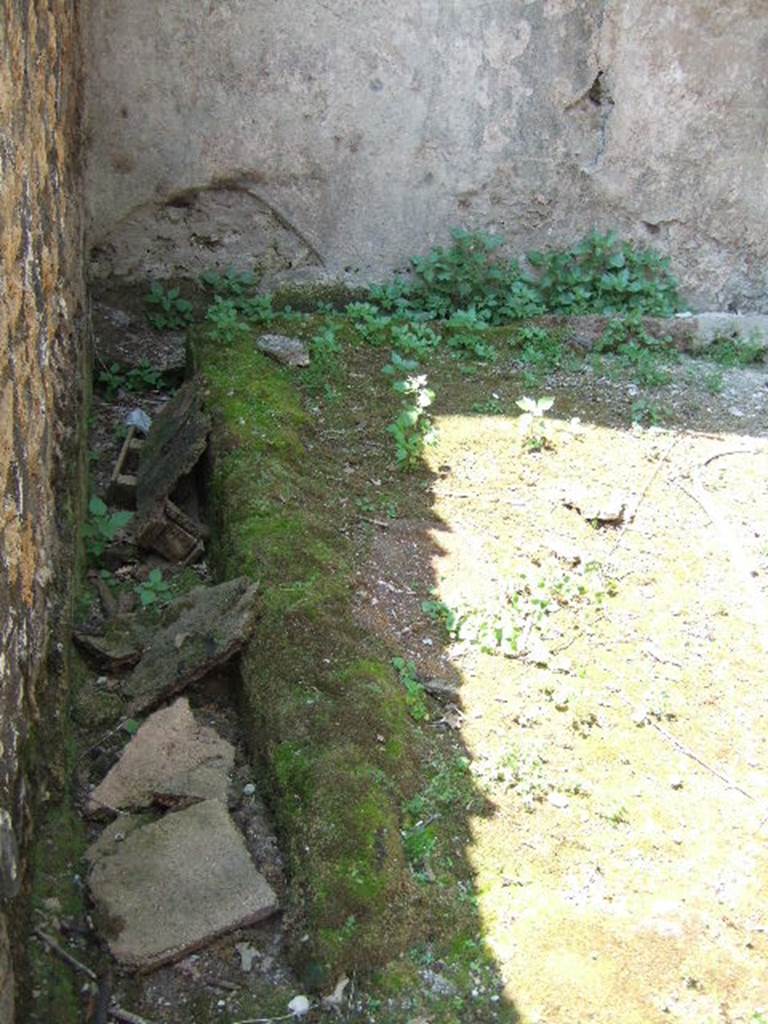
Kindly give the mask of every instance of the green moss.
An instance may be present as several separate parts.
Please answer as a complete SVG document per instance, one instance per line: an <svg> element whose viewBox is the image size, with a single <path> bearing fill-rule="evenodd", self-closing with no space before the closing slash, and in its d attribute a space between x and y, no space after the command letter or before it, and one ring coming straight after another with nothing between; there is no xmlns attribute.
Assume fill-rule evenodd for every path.
<svg viewBox="0 0 768 1024"><path fill-rule="evenodd" d="M288 307L299 312L311 313L323 305L329 305L340 311L351 303L366 300L369 290L365 287L355 287L338 281L298 285L285 285L273 292L273 307L278 310Z"/></svg>
<svg viewBox="0 0 768 1024"><path fill-rule="evenodd" d="M84 919L85 914L83 886L78 881L84 874L82 862L86 844L85 826L75 810L66 800L47 809L45 821L38 834L32 855L32 878L31 909L33 925L43 925L54 917L76 922ZM69 967L56 958L38 940L29 944L28 983L35 996L28 1000L28 1020L33 1024L75 1024L82 1019L80 992L82 981Z"/></svg>
<svg viewBox="0 0 768 1024"><path fill-rule="evenodd" d="M320 980L336 972L379 965L409 947L419 927L419 893L404 855L400 832L402 804L416 789L419 737L407 713L403 692L389 664L391 653L363 633L354 622L351 601L354 558L341 533L334 477L342 472L345 451L308 455L312 426L294 382L298 374L279 368L256 352L251 342L219 350L198 336L194 358L207 383L213 416L211 500L216 535L212 546L215 565L222 578L247 572L262 582L263 616L243 659L243 714L252 749L267 769L270 801L290 865L294 909L302 913L312 940L297 951Z"/></svg>

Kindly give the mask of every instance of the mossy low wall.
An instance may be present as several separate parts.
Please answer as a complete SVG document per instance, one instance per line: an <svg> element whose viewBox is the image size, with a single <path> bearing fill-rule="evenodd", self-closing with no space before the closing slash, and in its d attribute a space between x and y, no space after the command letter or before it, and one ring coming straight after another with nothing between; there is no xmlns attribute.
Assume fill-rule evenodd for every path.
<svg viewBox="0 0 768 1024"><path fill-rule="evenodd" d="M213 558L220 579L246 573L261 583L263 614L242 660L244 726L255 759L262 765L264 792L273 811L289 867L294 934L310 937L294 951L308 985L324 985L339 972L381 965L411 945L424 917L420 894L407 864L400 833L401 807L417 786L416 759L420 743L386 650L359 629L351 613L352 556L339 529L338 496L323 482L329 464L345 454L306 449L313 427L289 374L258 353L250 340L227 348L207 343L199 335L194 346L196 368L204 375L213 425L211 448L210 504L215 527Z"/></svg>

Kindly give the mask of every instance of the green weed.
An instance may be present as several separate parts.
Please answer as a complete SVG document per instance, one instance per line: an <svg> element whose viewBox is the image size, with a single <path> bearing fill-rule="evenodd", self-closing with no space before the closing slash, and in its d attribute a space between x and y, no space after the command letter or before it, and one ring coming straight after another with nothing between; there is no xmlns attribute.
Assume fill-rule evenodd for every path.
<svg viewBox="0 0 768 1024"><path fill-rule="evenodd" d="M641 426L659 426L663 421L664 415L661 407L645 398L639 398L632 403L631 410L631 423Z"/></svg>
<svg viewBox="0 0 768 1024"><path fill-rule="evenodd" d="M169 583L165 581L161 569L155 568L150 571L146 580L141 582L134 588L139 598L141 606L145 608L155 604L160 605L168 603L171 598L171 588Z"/></svg>
<svg viewBox="0 0 768 1024"><path fill-rule="evenodd" d="M371 300L386 311L411 316L420 314L432 319L447 320L455 313L473 308L481 319L489 323L499 323L536 315L543 311L535 294L526 283L516 262L497 257L497 252L504 239L485 233L454 229L452 233L453 244L449 247L435 247L425 256L412 259L412 280L397 279L388 285L375 287L370 290Z"/></svg>
<svg viewBox="0 0 768 1024"><path fill-rule="evenodd" d="M337 396L336 385L342 376L342 368L340 359L341 347L333 327L327 326L315 334L309 343L311 359L310 366L304 376L305 382L311 392L322 392L327 401L334 401Z"/></svg>
<svg viewBox="0 0 768 1024"><path fill-rule="evenodd" d="M723 337L716 338L708 347L701 352L701 357L725 368L733 368L763 362L766 354L766 346L764 340L756 335L746 339L738 339Z"/></svg>
<svg viewBox="0 0 768 1024"><path fill-rule="evenodd" d="M255 274L247 271L239 273L234 267L230 266L222 273L213 270L204 272L200 278L201 284L213 291L216 296L235 298L243 298L247 292L255 286L256 282Z"/></svg>
<svg viewBox="0 0 768 1024"><path fill-rule="evenodd" d="M518 420L519 431L523 447L529 452L537 452L552 449L554 446L545 426L544 417L554 404L554 398L550 397L536 400L528 397L523 397L514 404L523 411Z"/></svg>
<svg viewBox="0 0 768 1024"><path fill-rule="evenodd" d="M401 657L394 657L391 663L398 673L400 680L406 691L406 704L411 718L418 722L426 721L429 717L424 688L417 678L415 662L409 660L407 661Z"/></svg>
<svg viewBox="0 0 768 1024"><path fill-rule="evenodd" d="M164 289L160 283L152 282L149 292L145 299L146 305L152 308L147 312L147 318L150 324L157 330L182 330L192 323L194 316L192 304L180 296L179 288Z"/></svg>
<svg viewBox="0 0 768 1024"><path fill-rule="evenodd" d="M97 377L97 383L104 392L106 398L110 400L114 398L120 390L134 393L150 390L160 390L163 386L163 379L162 372L153 366L146 360L142 360L139 366L126 370L115 362L103 366Z"/></svg>
<svg viewBox="0 0 768 1024"><path fill-rule="evenodd" d="M240 317L237 304L233 299L216 295L213 303L208 308L206 315L206 320L210 325L207 331L207 336L213 341L227 345L231 345L249 334L250 328Z"/></svg>
<svg viewBox="0 0 768 1024"><path fill-rule="evenodd" d="M408 377L393 384L393 388L403 399L403 406L397 418L385 429L394 439L397 465L404 470L412 470L419 464L426 446L436 442L436 432L431 418L427 411L434 401L434 392L427 387L427 377L423 375ZM397 354L393 352L393 363Z"/></svg>
<svg viewBox="0 0 768 1024"><path fill-rule="evenodd" d="M494 396L484 401L479 401L475 402L470 406L473 413L485 415L498 415L503 414L504 410L502 403L496 396Z"/></svg>
<svg viewBox="0 0 768 1024"><path fill-rule="evenodd" d="M109 544L113 542L120 531L127 526L133 517L133 513L128 511L119 511L111 513L105 503L98 496L93 496L90 500L88 507L88 517L82 528L82 533L85 543L86 551L91 561L98 562Z"/></svg>
<svg viewBox="0 0 768 1024"><path fill-rule="evenodd" d="M677 283L669 270L669 261L651 249L638 248L631 243L621 241L612 233L604 235L593 232L577 245L568 249L528 253L528 260L536 273L532 283L543 305L552 313L579 314L593 313L605 315L631 311L636 311L644 315L670 316L679 311L681 304Z"/></svg>
<svg viewBox="0 0 768 1024"><path fill-rule="evenodd" d="M390 316L382 315L380 308L372 303L365 303L357 302L349 304L346 308L346 314L352 322L357 333L365 343L377 348L389 343L392 320Z"/></svg>

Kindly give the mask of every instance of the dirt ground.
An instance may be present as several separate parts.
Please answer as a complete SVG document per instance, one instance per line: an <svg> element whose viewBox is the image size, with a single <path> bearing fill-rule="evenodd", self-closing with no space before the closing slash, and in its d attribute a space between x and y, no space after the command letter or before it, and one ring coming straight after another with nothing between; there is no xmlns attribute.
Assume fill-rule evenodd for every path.
<svg viewBox="0 0 768 1024"><path fill-rule="evenodd" d="M460 708L452 719L472 760L472 771L494 810L473 820L470 859L475 869L484 939L496 958L507 996L527 1024L663 1024L747 1024L768 1015L768 696L765 686L768 567L768 378L762 368L726 370L720 393L711 395L692 378L696 364L685 359L663 394L665 428L630 427L627 410L639 390L630 382L588 373L554 376L538 393L556 398L545 425L551 448L532 453L522 446L514 402L523 392L518 381L498 369L474 377L468 390L496 402L501 414L470 414L466 383L433 377L439 443L427 452L433 473L431 519L401 519L379 526L370 558L360 571L360 618L415 660L420 675L460 683ZM481 628L516 602L518 655L500 654ZM420 610L433 588L433 599L466 621L452 642ZM599 520L613 505L624 512L616 523Z"/></svg>
<svg viewBox="0 0 768 1024"><path fill-rule="evenodd" d="M439 357L428 367L439 442L426 450L427 472L399 473L384 428L398 404L380 370L389 353L354 352L336 406L309 396L318 473L338 474L340 528L358 549L355 612L361 624L415 664L419 678L459 687L455 700L431 701L427 729L467 757L480 800L467 811L471 840L462 853L474 872L478 919L506 1001L524 1024L761 1024L768 1016L768 694L763 687L768 639L768 373L764 366L718 370L715 388L702 361L682 358L669 385L649 393L607 364L556 373L535 386L521 383L520 366L507 358L487 367ZM260 1013L279 1013L299 987L282 958L286 921L233 936L145 979L119 981L116 994L154 1020L239 1019L245 993ZM96 401L92 434L94 486L103 492L120 440L119 424L132 406L154 414L163 395L119 393ZM545 445L526 445L515 401L525 395L555 398L540 430ZM257 860L269 860L257 846L269 829L242 799L234 807ZM235 946L245 940L257 950L256 970L244 980ZM632 426L631 407L640 400L660 423L657 427ZM377 1021L363 998L342 1019ZM395 1003L391 1021L432 1024ZM233 708L215 711L238 740ZM516 650L498 647L498 628L513 636ZM487 1001L474 1017L465 1009L461 1021L488 1021ZM218 702L203 692L197 706L212 715ZM431 967L422 971L425 988L440 980Z"/></svg>

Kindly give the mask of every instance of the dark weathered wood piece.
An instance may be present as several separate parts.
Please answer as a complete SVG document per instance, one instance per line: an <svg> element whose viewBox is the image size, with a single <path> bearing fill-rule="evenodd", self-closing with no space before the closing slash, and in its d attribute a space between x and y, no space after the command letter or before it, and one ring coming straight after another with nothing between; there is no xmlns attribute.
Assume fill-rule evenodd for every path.
<svg viewBox="0 0 768 1024"><path fill-rule="evenodd" d="M109 503L125 509L136 509L136 469L138 465L144 441L136 435L136 427L130 427L114 467L107 493Z"/></svg>
<svg viewBox="0 0 768 1024"><path fill-rule="evenodd" d="M170 560L178 562L191 562L202 552L203 526L179 509L172 499L173 492L195 467L206 448L210 426L210 418L203 407L195 379L186 382L155 418L142 449L136 480L136 498L137 516L135 526L137 542L141 547L154 550Z"/></svg>

